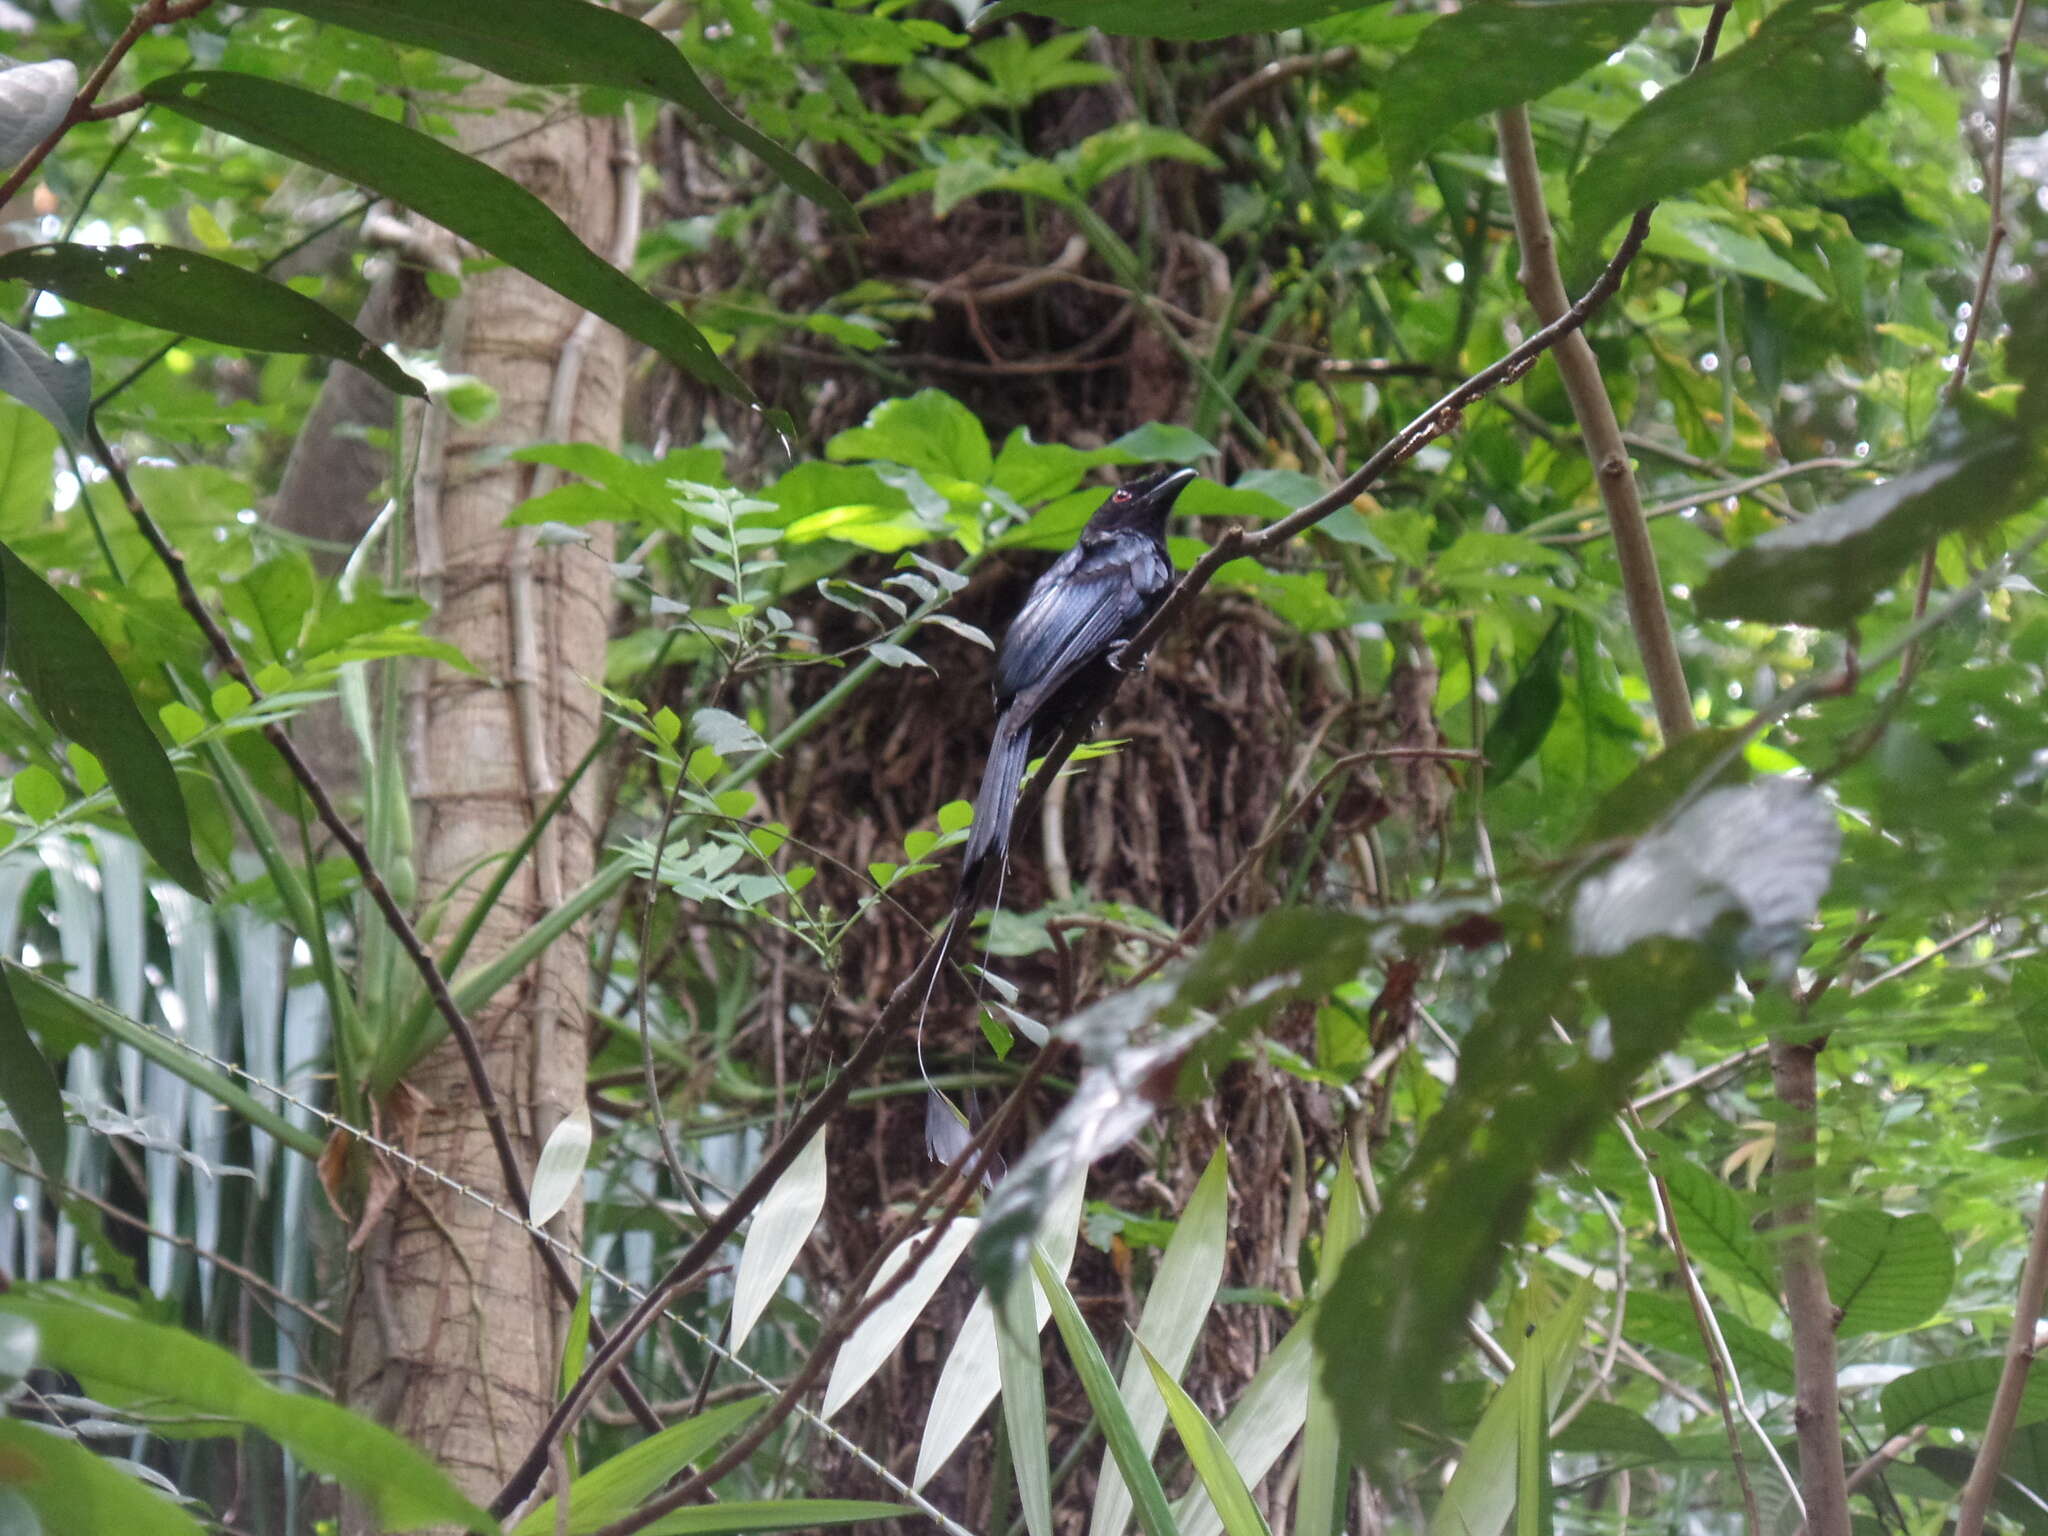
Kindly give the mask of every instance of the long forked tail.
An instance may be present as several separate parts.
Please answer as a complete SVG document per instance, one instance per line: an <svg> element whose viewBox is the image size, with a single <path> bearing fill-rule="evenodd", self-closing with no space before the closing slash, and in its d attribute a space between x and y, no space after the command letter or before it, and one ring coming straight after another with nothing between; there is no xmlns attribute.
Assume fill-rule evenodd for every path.
<svg viewBox="0 0 2048 1536"><path fill-rule="evenodd" d="M963 855L958 900L961 905L972 906L991 863L1000 865L1008 850L1012 818L1019 796L1022 777L1030 758L1032 732L1028 721L1020 720L1014 710L1000 717L974 807L974 817Z"/></svg>

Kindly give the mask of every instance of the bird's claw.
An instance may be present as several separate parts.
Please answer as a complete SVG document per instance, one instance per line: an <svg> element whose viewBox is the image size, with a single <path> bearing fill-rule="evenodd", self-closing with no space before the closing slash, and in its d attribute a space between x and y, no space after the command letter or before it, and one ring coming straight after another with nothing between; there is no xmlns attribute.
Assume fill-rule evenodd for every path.
<svg viewBox="0 0 2048 1536"><path fill-rule="evenodd" d="M1105 659L1110 669L1119 674L1125 674L1131 672L1142 672L1146 670L1145 658L1140 656L1130 666L1126 666L1123 659L1128 647L1128 641L1118 641L1105 654Z"/></svg>

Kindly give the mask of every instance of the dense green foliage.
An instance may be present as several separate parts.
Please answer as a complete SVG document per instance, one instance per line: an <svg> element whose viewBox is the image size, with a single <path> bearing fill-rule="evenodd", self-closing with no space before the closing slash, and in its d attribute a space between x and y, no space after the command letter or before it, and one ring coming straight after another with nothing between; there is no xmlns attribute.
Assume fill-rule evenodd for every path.
<svg viewBox="0 0 2048 1536"><path fill-rule="evenodd" d="M419 924L465 1010L587 920L595 1135L543 1160L536 1207L587 1194L565 1396L582 1372L589 1315L644 1293L767 1158L783 1158L717 1282L670 1299L672 1330L631 1357L674 1425L649 1439L592 1416L577 1429L571 1530L798 1529L903 1518L984 1532L1424 1529L1468 1536L1680 1522L1840 1535L1816 1446L1857 1468L1857 1522L1941 1530L1986 1438L2048 1143L2043 801L2048 294L2039 277L2045 50L2018 0L1362 4L1341 0L1006 0L994 6L711 0L628 19L574 0L346 0L177 14L84 0L19 40L33 60L117 58L122 111L69 123L47 73L0 72L0 128L56 142L17 192L0 282L0 578L4 625L0 1024L0 1531L311 1529L310 1473L335 1477L391 1528L493 1521L389 1433L325 1401L344 1249L313 1159L375 1129L446 1020L266 730L340 698L367 853L401 905L415 900L399 699L409 671L478 666L438 638L406 553L408 408L490 416L491 392L349 322L389 259L340 240L382 198L463 237L468 265L423 279L443 303L488 262L519 267L642 347L628 446L517 445L553 482L511 518L551 544L616 533L617 612L592 760L609 808L597 873L506 955L465 964L474 929L429 904ZM1081 832L1024 843L968 1009L949 991L815 1137L789 1131L876 1020L902 1025L947 899L1006 585L1074 536L1124 465L1195 464L1173 555L1202 582L1053 803ZM650 216L629 271L617 270L510 179L447 143L477 69L527 86L525 105L648 121ZM353 363L394 391L390 419L349 429L386 456L388 509L359 542L294 533L271 500L327 372ZM924 1076L1034 1106L1037 1135L996 1116L1009 1166L967 1224L883 1260L877 1244L932 1174L918 1144ZM1554 358L1432 407L1537 331L1544 260L1515 230L1549 230L1568 292L1588 291L1640 208L1649 232L1586 330L1621 450L1604 460ZM1994 1519L2048 1524L2048 1383L2010 1399ZM1420 446L1286 541L1259 542L1415 421ZM194 621L136 509L159 526L243 665L237 677ZM741 1446L710 1507L674 1478ZM1668 614L1683 678L1660 677L1649 610ZM243 1458L205 1446L248 1427L277 1448ZM1825 1375L1841 1412L1794 1414ZM812 1362L825 1393L775 1394Z"/></svg>

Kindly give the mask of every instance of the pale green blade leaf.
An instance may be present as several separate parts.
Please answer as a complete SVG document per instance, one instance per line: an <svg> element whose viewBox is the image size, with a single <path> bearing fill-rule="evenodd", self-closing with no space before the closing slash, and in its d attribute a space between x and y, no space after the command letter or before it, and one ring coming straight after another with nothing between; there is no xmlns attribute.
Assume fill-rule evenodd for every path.
<svg viewBox="0 0 2048 1536"><path fill-rule="evenodd" d="M1490 1402L1468 1442L1455 1472L1431 1519L1426 1536L1500 1536L1517 1506L1519 1445L1524 1438L1522 1397L1533 1394L1540 1403L1545 1424L1561 1399L1569 1378L1568 1363L1577 1346L1595 1290L1590 1280L1581 1280L1570 1296L1540 1324L1521 1352L1522 1361Z"/></svg>
<svg viewBox="0 0 2048 1536"><path fill-rule="evenodd" d="M1099 1347L1061 1277L1053 1273L1034 1250L1033 1263L1039 1284L1051 1303L1053 1317L1113 1457L1125 1513L1127 1519L1132 1500L1129 1489L1135 1488L1138 1519L1147 1536L1173 1536L1176 1531L1163 1489L1150 1462L1150 1445L1144 1443ZM1103 1516L1103 1495L1097 1493L1096 1520Z"/></svg>
<svg viewBox="0 0 2048 1536"><path fill-rule="evenodd" d="M1303 1434L1301 1465L1297 1481L1296 1514L1292 1536L1336 1536L1342 1527L1350 1465L1341 1445L1334 1404L1319 1380L1312 1382ZM1342 1148L1317 1266L1316 1296L1326 1293L1344 1255L1364 1232L1365 1207L1356 1175L1350 1143Z"/></svg>
<svg viewBox="0 0 2048 1536"><path fill-rule="evenodd" d="M1166 1402L1169 1415L1200 1480L1220 1516L1227 1536L1270 1536L1270 1530L1253 1499L1245 1477L1218 1432L1174 1378L1148 1353L1141 1340L1136 1346L1150 1370L1155 1386Z"/></svg>
<svg viewBox="0 0 2048 1536"><path fill-rule="evenodd" d="M1268 1473L1304 1425L1316 1359L1312 1341L1316 1309L1312 1307L1302 1312L1254 1375L1241 1397L1225 1417L1219 1432L1229 1456L1247 1482L1254 1485ZM1223 1525L1205 1489L1198 1484L1175 1503L1173 1513L1185 1536L1219 1536Z"/></svg>
<svg viewBox="0 0 2048 1536"><path fill-rule="evenodd" d="M204 1528L177 1505L82 1444L19 1421L0 1418L0 1495L10 1491L35 1513L38 1536L104 1536L117 1531L123 1536L204 1536Z"/></svg>
<svg viewBox="0 0 2048 1536"><path fill-rule="evenodd" d="M997 1308L997 1355L1005 1426L1009 1436L1012 1464L1029 1536L1052 1536L1051 1474L1044 1392L1044 1376L1039 1339L1046 1303L1028 1270L1021 1270L1013 1276ZM1034 1266L1044 1261L1035 1245L1032 1256Z"/></svg>
<svg viewBox="0 0 2048 1536"><path fill-rule="evenodd" d="M763 1501L729 1501L674 1512L642 1528L641 1536L725 1536L729 1533L803 1531L848 1524L889 1521L915 1513L910 1506L874 1501L837 1499Z"/></svg>
<svg viewBox="0 0 2048 1536"><path fill-rule="evenodd" d="M1219 1145L1193 1192L1162 1257L1136 1332L1139 1340L1170 1371L1178 1374L1186 1365L1208 1317L1222 1276L1227 1238L1228 1184L1226 1146ZM1127 1407L1140 1459L1148 1464L1166 1420L1166 1406L1153 1385L1143 1359L1134 1351L1127 1359L1118 1386L1119 1400ZM1122 1536L1132 1512L1132 1497L1123 1472L1124 1458L1120 1453L1102 1472L1090 1526L1091 1536Z"/></svg>
<svg viewBox="0 0 2048 1536"><path fill-rule="evenodd" d="M586 1536L630 1512L676 1474L699 1461L743 1427L768 1401L763 1396L720 1405L651 1436L595 1467L571 1484L567 1536ZM555 1536L555 1500L550 1498L521 1521L513 1536Z"/></svg>
<svg viewBox="0 0 2048 1536"><path fill-rule="evenodd" d="M804 1147L771 1188L753 1217L738 1268L732 1307L731 1349L737 1353L779 1290L823 1210L828 1188L825 1133L822 1129Z"/></svg>
<svg viewBox="0 0 2048 1536"><path fill-rule="evenodd" d="M822 1416L829 1418L852 1398L887 1361L970 1244L979 1224L971 1218L957 1218L948 1226L910 1279L856 1329L836 1358L821 1409ZM882 1263L869 1294L887 1285L926 1238L924 1234L900 1244Z"/></svg>

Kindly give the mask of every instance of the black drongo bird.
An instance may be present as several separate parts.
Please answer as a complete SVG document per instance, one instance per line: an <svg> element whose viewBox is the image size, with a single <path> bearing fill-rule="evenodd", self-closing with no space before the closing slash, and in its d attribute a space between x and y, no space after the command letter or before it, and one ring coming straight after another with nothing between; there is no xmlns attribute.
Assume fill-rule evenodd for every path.
<svg viewBox="0 0 2048 1536"><path fill-rule="evenodd" d="M1035 582L1005 637L996 661L994 691L999 715L962 862L959 903L974 902L990 861L999 867L1007 853L1011 823L1026 766L1082 708L1094 708L1123 647L1164 599L1173 575L1165 540L1166 520L1178 495L1197 475L1189 468L1147 476L1115 490L1092 515L1075 545Z"/></svg>

